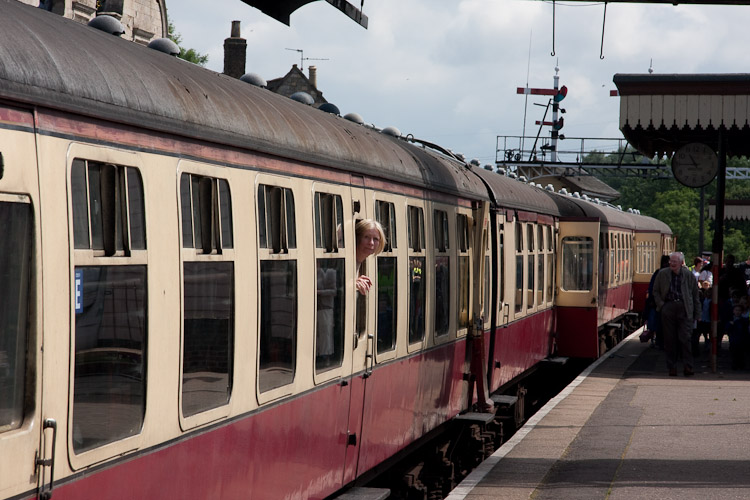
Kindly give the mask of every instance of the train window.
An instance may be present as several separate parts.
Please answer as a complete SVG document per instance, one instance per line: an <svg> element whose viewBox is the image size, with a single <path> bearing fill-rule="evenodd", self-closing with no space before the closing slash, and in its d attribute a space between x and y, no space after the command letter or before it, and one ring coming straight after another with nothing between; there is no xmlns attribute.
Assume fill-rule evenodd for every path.
<svg viewBox="0 0 750 500"><path fill-rule="evenodd" d="M435 248L436 252L435 259L435 333L436 337L442 336L448 334L450 325L450 298L451 294L450 275L449 238L448 218L446 212L442 210L434 210Z"/></svg>
<svg viewBox="0 0 750 500"><path fill-rule="evenodd" d="M182 411L184 416L190 416L226 404L229 400L232 386L234 330L234 262L201 261L199 262L184 262L184 332L182 374Z"/></svg>
<svg viewBox="0 0 750 500"><path fill-rule="evenodd" d="M296 228L294 199L291 189L261 184L258 189L258 212L259 244L261 248L270 249L274 254L287 253L290 248L296 248Z"/></svg>
<svg viewBox="0 0 750 500"><path fill-rule="evenodd" d="M183 328L181 408L183 416L191 416L227 404L231 394L233 378L234 340L234 295L233 222L229 184L226 180L189 173L182 173L180 181L183 248L196 250L194 255L183 261ZM211 260L206 260L208 255L215 255ZM222 260L215 260L217 255L221 255Z"/></svg>
<svg viewBox="0 0 750 500"><path fill-rule="evenodd" d="M593 252L594 244L592 239L588 237L564 237L562 243L562 288L567 291L587 291L592 289L592 284L594 259Z"/></svg>
<svg viewBox="0 0 750 500"><path fill-rule="evenodd" d="M295 375L297 328L297 260L264 260L260 262L261 280L261 305L259 379L259 389L263 392L292 383Z"/></svg>
<svg viewBox="0 0 750 500"><path fill-rule="evenodd" d="M222 253L222 249L233 248L231 201L228 183L222 179L216 179L188 173L183 173L180 180L183 248L195 248L205 254Z"/></svg>
<svg viewBox="0 0 750 500"><path fill-rule="evenodd" d="M409 206L408 210L409 260L409 343L414 343L422 341L425 335L425 259L424 252L425 248L424 239L424 216L422 208Z"/></svg>
<svg viewBox="0 0 750 500"><path fill-rule="evenodd" d="M527 308L532 309L535 303L534 298L534 276L535 270L534 259L535 259L534 255L529 254L527 257Z"/></svg>
<svg viewBox="0 0 750 500"><path fill-rule="evenodd" d="M258 384L260 392L264 392L293 383L296 370L298 286L296 254L290 251L296 248L296 225L293 193L292 189L260 184L258 190L258 216L259 246L272 255L278 255L283 258L262 259L260 263L260 323Z"/></svg>
<svg viewBox="0 0 750 500"><path fill-rule="evenodd" d="M447 213L442 210L434 210L434 227L435 249L439 252L443 253L448 251L450 247L449 242L449 234Z"/></svg>
<svg viewBox="0 0 750 500"><path fill-rule="evenodd" d="M469 251L469 228L468 217L463 214L458 214L457 219L457 229L458 241L457 247L459 252L458 257L458 284L459 288L458 293L458 329L467 328L469 324L470 271L468 249Z"/></svg>
<svg viewBox="0 0 750 500"><path fill-rule="evenodd" d="M397 245L396 236L395 207L393 203L379 200L376 203L376 218L383 228L386 238L385 250L376 257L377 267L377 354L393 350L396 344L397 324L397 257L392 254Z"/></svg>
<svg viewBox="0 0 750 500"><path fill-rule="evenodd" d="M33 216L30 203L0 201L0 225L3 229L4 237L0 239L0 276L3 285L0 291L0 385L2 396L0 400L0 432L16 429L22 425L25 410L32 401L27 401L26 386L27 363L34 357L28 352L29 334L28 316L32 255Z"/></svg>
<svg viewBox="0 0 750 500"><path fill-rule="evenodd" d="M505 255L504 236L504 232L499 231L499 236L498 240L499 244L499 266L498 264L499 270L498 271L499 275L498 280L500 295L500 300L499 298L501 304L505 302L505 285L504 276L505 268L504 261Z"/></svg>
<svg viewBox="0 0 750 500"><path fill-rule="evenodd" d="M554 249L553 234L552 226L546 226L547 247L548 251L546 258L547 260L547 287L546 298L547 302L551 302L553 300L554 280L554 257L553 253Z"/></svg>
<svg viewBox="0 0 750 500"><path fill-rule="evenodd" d="M74 245L77 263L91 258L77 251L94 250L93 258L114 256L118 259L103 265L75 265L73 286L75 298L74 309L75 318L72 435L73 450L78 453L137 434L142 427L146 401L147 283L147 268L144 250L146 246L143 184L138 170L131 167L74 159L71 170L71 195ZM102 421L108 422L107 426L101 426Z"/></svg>
<svg viewBox="0 0 750 500"><path fill-rule="evenodd" d="M539 253L536 257L537 261L537 286L536 290L537 296L537 304L542 305L544 301L544 289L545 291L544 282L545 278L544 267L544 251L545 247L544 242L544 228L540 224L537 228L537 233Z"/></svg>
<svg viewBox="0 0 750 500"><path fill-rule="evenodd" d="M522 255L523 249L523 232L521 223L517 222L515 225L516 247L516 286L515 309L515 313L520 313L523 309L523 293L524 285L523 280L524 272L524 256Z"/></svg>
<svg viewBox="0 0 750 500"><path fill-rule="evenodd" d="M386 237L384 252L391 252L397 248L395 206L392 202L376 201L376 219L381 225Z"/></svg>
<svg viewBox="0 0 750 500"><path fill-rule="evenodd" d="M142 250L146 248L143 190L140 174L135 168L75 159L72 164L71 179L73 214L74 248L103 251L105 256L130 255L131 250Z"/></svg>
<svg viewBox="0 0 750 500"><path fill-rule="evenodd" d="M75 309L75 356L72 448L78 453L139 433L143 423L146 399L146 344L147 336L146 299L146 266L142 265L76 266L75 279L77 295Z"/></svg>
<svg viewBox="0 0 750 500"><path fill-rule="evenodd" d="M343 227L343 206L341 196L316 192L314 201L316 246L325 257L317 257L316 262L316 323L315 368L318 373L340 366L343 360L344 343L345 293L345 257L339 250L344 248Z"/></svg>
<svg viewBox="0 0 750 500"><path fill-rule="evenodd" d="M316 192L314 201L315 219L315 228L316 248L325 249L325 253L335 253L340 249L345 247L343 231L343 208L341 196L325 193Z"/></svg>

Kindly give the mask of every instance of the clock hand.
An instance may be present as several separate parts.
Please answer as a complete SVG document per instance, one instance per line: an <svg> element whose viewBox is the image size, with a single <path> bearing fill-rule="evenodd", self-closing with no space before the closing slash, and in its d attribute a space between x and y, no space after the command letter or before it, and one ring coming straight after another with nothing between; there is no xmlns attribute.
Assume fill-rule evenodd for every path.
<svg viewBox="0 0 750 500"><path fill-rule="evenodd" d="M696 162L691 154L688 154L689 157L693 165L693 166L697 167L698 166L697 162Z"/></svg>

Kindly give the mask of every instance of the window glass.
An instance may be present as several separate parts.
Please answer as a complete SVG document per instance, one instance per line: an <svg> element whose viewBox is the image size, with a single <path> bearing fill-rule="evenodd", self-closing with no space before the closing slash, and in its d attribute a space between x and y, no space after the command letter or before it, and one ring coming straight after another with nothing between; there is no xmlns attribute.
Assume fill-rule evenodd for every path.
<svg viewBox="0 0 750 500"><path fill-rule="evenodd" d="M294 380L295 372L297 329L297 260L265 260L260 262L260 305L261 309L259 363L259 390L263 392L289 384Z"/></svg>
<svg viewBox="0 0 750 500"><path fill-rule="evenodd" d="M450 258L447 256L435 256L435 335L440 336L448 334L450 325L450 299L451 295L450 282Z"/></svg>
<svg viewBox="0 0 750 500"><path fill-rule="evenodd" d="M104 249L103 236L103 224L101 186L99 165L89 163L87 171L88 173L89 199L89 219L91 231L91 249L100 250Z"/></svg>
<svg viewBox="0 0 750 500"><path fill-rule="evenodd" d="M265 196L266 186L260 185L258 188L257 198L258 210L258 220L257 224L258 228L259 246L261 248L269 248L266 212L267 208Z"/></svg>
<svg viewBox="0 0 750 500"><path fill-rule="evenodd" d="M469 315L469 295L470 289L469 260L469 256L461 256L458 260L459 283L458 298L458 328L468 328L470 320Z"/></svg>
<svg viewBox="0 0 750 500"><path fill-rule="evenodd" d="M434 222L435 244L436 251L445 252L450 249L449 240L449 234L447 213L442 210L434 210Z"/></svg>
<svg viewBox="0 0 750 500"><path fill-rule="evenodd" d="M222 241L222 248L233 248L233 230L232 221L231 198L229 186L228 182L223 179L219 179L219 207Z"/></svg>
<svg viewBox="0 0 750 500"><path fill-rule="evenodd" d="M484 320L486 321L490 319L493 309L494 309L491 305L491 286L490 259L489 255L485 255L484 272Z"/></svg>
<svg viewBox="0 0 750 500"><path fill-rule="evenodd" d="M409 245L410 249L415 252L419 252L423 251L425 247L424 228L424 217L422 208L418 207L412 207L408 207L409 217L408 229Z"/></svg>
<svg viewBox="0 0 750 500"><path fill-rule="evenodd" d="M182 375L182 412L185 417L228 403L232 386L234 330L234 262L184 262L184 337Z"/></svg>
<svg viewBox="0 0 750 500"><path fill-rule="evenodd" d="M316 270L317 277L316 326L316 371L321 372L341 365L343 359L345 304L344 296L345 288L345 258L331 258L329 259L317 259Z"/></svg>
<svg viewBox="0 0 750 500"><path fill-rule="evenodd" d="M381 225L385 234L386 242L384 252L390 252L397 248L396 229L395 208L393 203L378 200L376 203L376 219Z"/></svg>
<svg viewBox="0 0 750 500"><path fill-rule="evenodd" d="M544 283L545 277L544 268L545 256L543 253L539 253L536 257L537 267L537 286L536 291L537 295L537 299L536 303L540 306L544 300L544 292L545 288Z"/></svg>
<svg viewBox="0 0 750 500"><path fill-rule="evenodd" d="M554 255L550 252L547 256L547 302L551 301L553 297L554 281Z"/></svg>
<svg viewBox="0 0 750 500"><path fill-rule="evenodd" d="M534 305L534 298L535 300L534 291L534 273L535 269L534 262L535 257L532 255L528 255L527 258L527 298L527 307L531 309Z"/></svg>
<svg viewBox="0 0 750 500"><path fill-rule="evenodd" d="M81 294L75 308L75 354L72 448L78 453L139 433L143 423L146 399L146 344L147 337L146 284L146 266L111 265L107 266L76 266L75 271L76 290Z"/></svg>
<svg viewBox="0 0 750 500"><path fill-rule="evenodd" d="M145 219L145 213L143 189L142 179L138 170L134 168L127 168L127 183L130 229L130 248L134 250L144 250L146 246Z"/></svg>
<svg viewBox="0 0 750 500"><path fill-rule="evenodd" d="M409 342L412 343L418 342L423 340L425 335L425 280L424 274L425 264L425 257L413 256L409 260Z"/></svg>
<svg viewBox="0 0 750 500"><path fill-rule="evenodd" d="M504 293L505 289L505 272L504 259L505 255L504 237L504 233L500 231L499 238L499 278L498 283L500 294L500 301L501 303L505 302L505 297Z"/></svg>
<svg viewBox="0 0 750 500"><path fill-rule="evenodd" d="M3 229L4 238L0 238L0 281L3 285L0 289L0 432L19 428L23 421L25 408L34 401L27 401L26 388L27 363L32 362L33 354L28 352L29 332L28 317L29 299L29 289L31 277L33 220L30 203L0 202L0 225Z"/></svg>
<svg viewBox="0 0 750 500"><path fill-rule="evenodd" d="M396 276L397 262L396 257L384 257L378 256L377 261L378 271L377 292L377 352L380 353L386 352L394 349L396 344L397 306L397 299Z"/></svg>
<svg viewBox="0 0 750 500"><path fill-rule="evenodd" d="M458 248L460 252L467 252L469 248L468 221L467 215L459 214L457 217L457 228Z"/></svg>
<svg viewBox="0 0 750 500"><path fill-rule="evenodd" d="M77 159L73 161L71 175L71 180L73 211L74 241L75 248L80 249L87 249L91 247L89 239L89 226L87 186L86 177L86 169L84 161Z"/></svg>
<svg viewBox="0 0 750 500"><path fill-rule="evenodd" d="M291 189L267 185L260 185L258 193L259 229L259 247L270 249L274 254L288 253L288 250L296 248L296 223L294 197Z"/></svg>
<svg viewBox="0 0 750 500"><path fill-rule="evenodd" d="M592 290L593 268L594 261L593 250L594 247L592 238L586 237L564 237L562 243L562 286L564 290L573 291L579 290L584 291Z"/></svg>
<svg viewBox="0 0 750 500"><path fill-rule="evenodd" d="M314 205L315 223L315 242L316 248L325 249L327 253L333 253L344 247L343 222L343 206L341 196L325 193L315 193Z"/></svg>
<svg viewBox="0 0 750 500"><path fill-rule="evenodd" d="M71 196L73 217L74 245L76 249L104 250L106 256L111 256L127 248L134 250L142 250L146 248L143 186L140 173L134 168L77 159L73 161L71 173Z"/></svg>
<svg viewBox="0 0 750 500"><path fill-rule="evenodd" d="M186 173L182 173L180 180L181 206L181 220L183 248L194 248L193 232L192 225L192 211L190 175Z"/></svg>
<svg viewBox="0 0 750 500"><path fill-rule="evenodd" d="M516 283L515 312L518 313L523 310L523 302L524 284L523 280L524 256L520 254L523 250L523 229L520 223L515 223L516 235Z"/></svg>

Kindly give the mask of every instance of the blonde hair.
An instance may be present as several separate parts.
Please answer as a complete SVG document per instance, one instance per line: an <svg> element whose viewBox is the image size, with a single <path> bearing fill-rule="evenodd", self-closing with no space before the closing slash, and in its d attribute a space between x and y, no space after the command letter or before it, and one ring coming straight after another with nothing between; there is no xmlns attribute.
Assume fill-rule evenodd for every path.
<svg viewBox="0 0 750 500"><path fill-rule="evenodd" d="M373 229L378 231L380 239L379 244L374 253L376 255L384 250L386 243L386 239L384 231L380 223L371 219L364 219L357 222L355 226L356 242L359 243L359 241L364 232Z"/></svg>

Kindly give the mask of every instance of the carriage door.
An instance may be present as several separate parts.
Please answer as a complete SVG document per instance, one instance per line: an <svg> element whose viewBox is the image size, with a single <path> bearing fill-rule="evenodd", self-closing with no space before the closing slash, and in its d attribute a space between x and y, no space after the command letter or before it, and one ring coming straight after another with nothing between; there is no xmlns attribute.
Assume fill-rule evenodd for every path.
<svg viewBox="0 0 750 500"><path fill-rule="evenodd" d="M29 113L0 106L0 123L9 124L13 127L0 128L0 214L0 227L3 233L0 239L0 349L0 498L32 496L39 485L49 481L49 467L37 466L37 458L50 459L52 455L54 432L40 429L43 416L41 396L42 370L40 292L40 252L35 209L38 189L33 117Z"/></svg>
<svg viewBox="0 0 750 500"><path fill-rule="evenodd" d="M560 220L557 263L557 280L558 292L556 296L557 316L557 347L560 355L566 356L596 358L599 354L599 344L597 332L598 302L598 284L599 232L600 228L598 219Z"/></svg>
<svg viewBox="0 0 750 500"><path fill-rule="evenodd" d="M351 376L349 380L350 392L346 455L346 460L343 483L346 484L354 479L356 475L362 432L363 414L367 380L374 364L375 345L374 332L374 293L363 295L357 293L354 284L360 270L356 269L356 236L354 228L357 221L372 217L372 200L361 187L363 181L362 177L353 176L351 194L352 218L347 220L351 225L352 242L348 253L352 256L351 275L346 287L347 292L354 298L353 315L347 316L354 319L348 331L352 331L351 340L346 343L351 352ZM363 274L374 272L374 258L370 257L363 265L372 269L362 268Z"/></svg>

